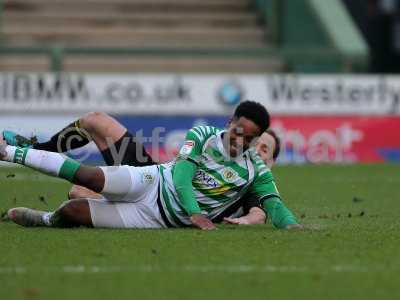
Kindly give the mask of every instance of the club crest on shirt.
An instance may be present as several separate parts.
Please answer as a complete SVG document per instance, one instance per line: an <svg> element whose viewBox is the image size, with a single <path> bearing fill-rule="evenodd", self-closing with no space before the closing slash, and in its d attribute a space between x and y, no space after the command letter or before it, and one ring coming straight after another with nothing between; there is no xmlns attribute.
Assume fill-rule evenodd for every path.
<svg viewBox="0 0 400 300"><path fill-rule="evenodd" d="M183 156L186 156L190 154L195 145L195 142L193 141L186 141L185 143L180 150L179 154Z"/></svg>
<svg viewBox="0 0 400 300"><path fill-rule="evenodd" d="M141 175L142 177L141 179L142 183L152 184L153 183L155 179L153 175L149 173L145 172L144 171Z"/></svg>
<svg viewBox="0 0 400 300"><path fill-rule="evenodd" d="M239 175L238 174L236 171L229 167L226 168L222 170L222 175L224 180L229 183L233 183L237 180Z"/></svg>

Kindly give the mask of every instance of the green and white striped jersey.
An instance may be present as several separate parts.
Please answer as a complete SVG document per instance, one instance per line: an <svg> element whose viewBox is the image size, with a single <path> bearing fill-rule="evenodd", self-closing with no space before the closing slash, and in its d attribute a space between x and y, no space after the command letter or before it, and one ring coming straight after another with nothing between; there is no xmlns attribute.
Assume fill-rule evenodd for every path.
<svg viewBox="0 0 400 300"><path fill-rule="evenodd" d="M279 196L272 174L256 152L254 148L251 148L235 159L230 158L223 146L222 136L225 132L210 126L200 126L192 128L187 134L185 143L176 159L185 159L197 164L197 170L192 181L195 196L203 213L211 219L218 215L239 200L245 194L258 200L273 196ZM173 182L175 161L160 165L160 199L166 216L172 225L178 227L190 225L189 217L186 213L176 192Z"/></svg>

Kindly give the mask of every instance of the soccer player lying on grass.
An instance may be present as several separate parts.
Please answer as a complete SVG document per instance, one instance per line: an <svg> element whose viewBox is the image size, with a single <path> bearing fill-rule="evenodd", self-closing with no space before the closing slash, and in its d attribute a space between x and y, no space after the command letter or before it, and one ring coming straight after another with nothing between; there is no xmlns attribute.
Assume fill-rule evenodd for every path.
<svg viewBox="0 0 400 300"><path fill-rule="evenodd" d="M266 215L260 205L259 201L245 195L237 202L213 218L212 221L218 223L223 222L236 225L265 224L266 220ZM267 129L257 140L255 148L257 152L269 168L272 167L280 152L280 140L272 129ZM128 146L127 149L132 148L128 154L126 159L123 159L127 165L135 166L140 165L133 149L134 143L136 143L136 148L140 153L141 157L146 157L147 161L154 161L154 160L137 141L128 138L129 143L132 147ZM78 185L74 185L69 193L69 199L89 198L98 199L104 198L101 195ZM109 129L116 122L115 126L123 126L109 116L101 114L99 114L97 118L103 119L101 123L109 125ZM121 139L113 139L119 141L112 146L119 152L121 145ZM155 164L154 162L149 165Z"/></svg>
<svg viewBox="0 0 400 300"><path fill-rule="evenodd" d="M10 209L8 213L10 219L19 224L27 226L38 226L67 227L80 226L114 228L158 228L194 226L204 230L214 229L215 225L209 220L239 200L245 194L259 201L275 226L279 228L290 228L299 226L294 216L281 201L270 171L256 152L250 145L253 140L261 135L269 127L269 114L263 106L255 102L245 101L238 106L227 131L222 131L212 127L195 127L188 132L185 143L175 161L165 164L142 167L119 166L107 167L95 167L83 165L60 154L39 150L4 145L0 155L2 160L22 164L51 175L60 177L94 191L103 195L104 200L81 199L67 202L54 212L41 212L23 208Z"/></svg>
<svg viewBox="0 0 400 300"><path fill-rule="evenodd" d="M99 112L91 112L69 125L57 133L49 140L42 143L34 142L35 138L27 138L10 131L4 131L2 135L8 145L24 147L28 147L39 150L44 150L54 152L64 152L82 147L92 141L97 145L107 165L117 165L144 166L156 164L153 158L148 154L143 146L123 125L107 114ZM237 202L223 211L212 219L213 222L219 223L223 221L232 224L264 224L266 220L266 215L260 206L259 201L245 195ZM271 168L280 151L280 141L276 134L269 128L258 139L255 147L257 152L268 167ZM91 198L92 199L103 199L101 195L94 192L81 186L74 185L69 193L69 199Z"/></svg>

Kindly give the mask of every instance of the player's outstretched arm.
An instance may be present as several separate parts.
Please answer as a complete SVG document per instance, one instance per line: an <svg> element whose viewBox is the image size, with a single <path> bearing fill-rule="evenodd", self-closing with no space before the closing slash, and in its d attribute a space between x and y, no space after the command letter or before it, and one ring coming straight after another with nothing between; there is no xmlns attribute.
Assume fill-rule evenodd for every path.
<svg viewBox="0 0 400 300"><path fill-rule="evenodd" d="M105 181L104 174L101 168L82 165L76 161L66 157L62 154L40 150L11 146L4 144L0 144L0 160L20 164L34 169L51 176L62 178L72 183L83 186L97 192L103 191Z"/></svg>
<svg viewBox="0 0 400 300"><path fill-rule="evenodd" d="M289 229L300 228L301 226L297 221L294 215L284 204L281 200L280 196L274 181L272 174L268 171L262 170L264 172L257 178L250 191L250 195L256 199L258 199L263 208L265 212L268 216L274 226L279 229Z"/></svg>
<svg viewBox="0 0 400 300"><path fill-rule="evenodd" d="M302 227L297 221L294 215L284 204L280 199L280 198L276 196L272 196L262 200L263 202L263 208L270 218L272 223L276 228L281 229L301 229Z"/></svg>

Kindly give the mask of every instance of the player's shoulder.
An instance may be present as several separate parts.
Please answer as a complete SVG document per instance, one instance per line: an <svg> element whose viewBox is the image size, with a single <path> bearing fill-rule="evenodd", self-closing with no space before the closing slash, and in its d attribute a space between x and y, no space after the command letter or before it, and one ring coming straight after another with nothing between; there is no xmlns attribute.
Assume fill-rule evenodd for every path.
<svg viewBox="0 0 400 300"><path fill-rule="evenodd" d="M188 135L194 137L199 141L203 142L205 141L209 138L216 135L217 134L222 130L218 128L211 126L197 126L192 128L188 131Z"/></svg>

